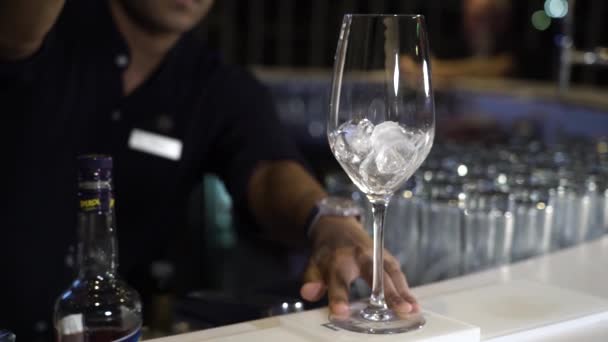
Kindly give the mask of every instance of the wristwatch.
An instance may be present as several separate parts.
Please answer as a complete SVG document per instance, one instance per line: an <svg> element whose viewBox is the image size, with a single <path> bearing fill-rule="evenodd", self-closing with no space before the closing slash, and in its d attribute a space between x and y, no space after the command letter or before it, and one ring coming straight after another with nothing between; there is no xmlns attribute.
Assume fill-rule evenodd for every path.
<svg viewBox="0 0 608 342"><path fill-rule="evenodd" d="M319 200L311 210L306 222L306 226L307 236L310 237L312 228L322 216L349 217L354 217L360 220L363 214L363 209L353 201L347 198L330 196Z"/></svg>

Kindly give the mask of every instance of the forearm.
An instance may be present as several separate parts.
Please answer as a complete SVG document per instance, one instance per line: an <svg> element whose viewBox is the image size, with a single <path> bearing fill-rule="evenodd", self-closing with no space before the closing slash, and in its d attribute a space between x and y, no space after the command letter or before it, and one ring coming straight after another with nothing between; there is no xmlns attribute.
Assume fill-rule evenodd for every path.
<svg viewBox="0 0 608 342"><path fill-rule="evenodd" d="M301 240L305 233L305 224L311 210L317 201L326 196L326 193L318 182L301 166L297 163L289 161L263 162L255 170L249 185L248 200L256 220L261 224L274 239L290 242Z"/></svg>
<svg viewBox="0 0 608 342"><path fill-rule="evenodd" d="M0 0L0 59L9 60L18 60L29 56L37 51L59 15L63 7L65 0Z"/></svg>

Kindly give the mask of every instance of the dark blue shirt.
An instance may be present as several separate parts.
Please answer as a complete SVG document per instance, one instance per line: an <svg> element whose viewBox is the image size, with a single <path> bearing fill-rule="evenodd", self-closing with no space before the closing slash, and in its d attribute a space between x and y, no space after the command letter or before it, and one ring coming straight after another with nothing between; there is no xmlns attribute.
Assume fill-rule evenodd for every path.
<svg viewBox="0 0 608 342"><path fill-rule="evenodd" d="M245 203L247 183L256 163L262 160L299 159L294 147L276 118L274 106L267 90L247 72L224 64L191 33L185 34L171 50L156 71L130 95L123 96L122 75L129 62L129 50L112 19L106 1L69 1L39 51L27 60L0 64L0 102L3 124L4 169L9 169L4 193L8 201L3 207L3 223L0 232L0 326L15 330L20 341L29 341L27 333L37 323L46 322L49 330L54 299L66 288L74 277L74 270L65 264L75 243L76 223L76 171L75 156L82 153L105 153L113 155L121 274L129 279L153 260L166 257L169 245L180 247L180 241L187 241L186 227L188 199L205 172L218 174L226 184L242 217L250 216ZM155 133L183 143L179 161L130 148L128 143L135 129Z"/></svg>

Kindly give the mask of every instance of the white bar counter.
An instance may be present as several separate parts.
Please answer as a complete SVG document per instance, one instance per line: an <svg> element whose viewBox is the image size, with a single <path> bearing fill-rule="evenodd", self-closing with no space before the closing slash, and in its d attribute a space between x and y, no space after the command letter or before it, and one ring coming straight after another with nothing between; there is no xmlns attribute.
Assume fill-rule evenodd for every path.
<svg viewBox="0 0 608 342"><path fill-rule="evenodd" d="M481 340L502 341L535 341L539 342L572 341L583 342L608 341L608 260L608 235L601 239L550 254L502 267L418 287L414 291L422 306L448 317L481 327ZM489 298L488 291L501 288L510 291L515 291L528 282L532 283L537 292L541 291L538 302L542 302L542 295L554 293L563 308L594 309L582 319L560 322L552 325L549 331L516 335L484 338L484 324L463 320L466 310L474 309L484 297ZM281 334L275 334L273 338L266 338L262 332L266 330L279 329L291 321L296 326L303 321L326 315L326 309L322 309L292 315L280 316L163 338L149 341L160 342L194 342L210 340L225 341L273 341L281 339ZM514 316L523 322L538 300L534 299L526 301L512 301L510 305ZM361 334L361 341L374 341L381 337L383 341L411 340L408 333L395 335L369 335ZM480 300L470 300L471 305L460 307L448 306L439 311L435 310L438 304L443 300L452 303L463 303L462 298L468 298L472 296ZM346 341L353 341L351 333L339 331L329 340ZM304 338L296 340L326 340L312 334L303 334ZM548 308L549 316L560 310L553 303ZM434 341L446 340L457 341L454 336L452 339L428 339ZM470 337L457 340L469 341L472 335L461 335ZM290 340L289 335L283 335L284 339ZM515 319L510 324L519 324ZM547 290L543 291L545 285Z"/></svg>

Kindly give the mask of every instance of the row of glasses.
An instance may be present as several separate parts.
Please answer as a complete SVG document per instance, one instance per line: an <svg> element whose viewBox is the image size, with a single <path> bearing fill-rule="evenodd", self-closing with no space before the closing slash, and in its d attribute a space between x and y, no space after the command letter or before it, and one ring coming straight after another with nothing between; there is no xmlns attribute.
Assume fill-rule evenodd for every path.
<svg viewBox="0 0 608 342"><path fill-rule="evenodd" d="M499 221L500 229L494 240L488 238L487 247L497 249L493 259L484 263L482 251L476 254L476 260L482 267L493 266L507 261L517 261L573 245L599 237L608 231L608 217L606 213L607 197L605 179L605 164L597 163L598 156L593 147L597 144L591 141L581 146L570 148L562 146L544 147L536 141L525 146L509 145L488 148L476 146L460 146L457 153L450 153L448 158L459 156L458 168L466 167L470 171L462 177L465 184L463 195L466 199L464 207L465 218L480 207L477 199L480 192L482 200L490 194L493 203L482 217L489 220L487 235L493 234L494 227L489 223ZM483 236L478 232L474 232L471 224L466 224L464 231L466 236ZM430 157L442 160L447 157L440 155ZM510 249L508 258L503 252ZM500 250L504 258L500 258Z"/></svg>
<svg viewBox="0 0 608 342"><path fill-rule="evenodd" d="M522 146L513 144L496 146L437 144L427 160L407 185L398 191L387 211L387 247L401 262L411 285L418 285L515 262L598 238L608 232L608 162L600 141L589 141L581 146L559 145L548 147L535 142Z"/></svg>

